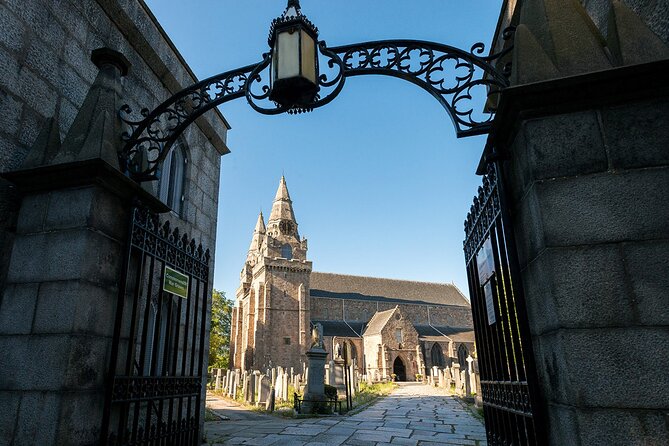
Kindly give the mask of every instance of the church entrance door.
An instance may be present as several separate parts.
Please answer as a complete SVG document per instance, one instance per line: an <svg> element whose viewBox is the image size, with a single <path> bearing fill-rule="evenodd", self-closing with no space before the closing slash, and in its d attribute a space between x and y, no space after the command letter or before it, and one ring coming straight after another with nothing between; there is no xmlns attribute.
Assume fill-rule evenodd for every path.
<svg viewBox="0 0 669 446"><path fill-rule="evenodd" d="M396 376L396 380L399 381L406 381L406 368L404 363L400 357L398 356L395 360L393 364L393 372Z"/></svg>

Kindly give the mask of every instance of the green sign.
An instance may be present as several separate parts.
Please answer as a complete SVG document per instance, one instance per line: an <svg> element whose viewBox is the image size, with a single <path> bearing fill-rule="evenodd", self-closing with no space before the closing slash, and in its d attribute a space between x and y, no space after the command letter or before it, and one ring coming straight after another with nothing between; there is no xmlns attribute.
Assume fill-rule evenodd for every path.
<svg viewBox="0 0 669 446"><path fill-rule="evenodd" d="M163 290L170 293L177 295L183 298L188 298L189 277L165 265L164 277Z"/></svg>

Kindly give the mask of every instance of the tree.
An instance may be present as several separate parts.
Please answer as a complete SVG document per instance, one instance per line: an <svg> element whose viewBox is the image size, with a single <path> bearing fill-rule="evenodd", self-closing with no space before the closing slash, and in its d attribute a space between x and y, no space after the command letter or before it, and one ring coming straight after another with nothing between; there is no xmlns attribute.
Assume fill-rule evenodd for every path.
<svg viewBox="0 0 669 446"><path fill-rule="evenodd" d="M215 368L227 368L229 364L231 317L233 301L226 298L225 293L214 289L212 295L211 326L209 352L209 366Z"/></svg>

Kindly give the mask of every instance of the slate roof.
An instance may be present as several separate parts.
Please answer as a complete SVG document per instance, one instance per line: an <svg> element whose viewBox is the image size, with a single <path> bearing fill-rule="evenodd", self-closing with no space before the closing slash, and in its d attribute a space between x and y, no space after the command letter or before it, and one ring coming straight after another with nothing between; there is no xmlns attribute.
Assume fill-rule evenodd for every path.
<svg viewBox="0 0 669 446"><path fill-rule="evenodd" d="M384 327L390 319L397 308L393 308L388 310L376 312L372 318L367 325L364 334L369 335L379 334Z"/></svg>
<svg viewBox="0 0 669 446"><path fill-rule="evenodd" d="M451 327L423 325L414 325L419 335L419 340L432 341L444 341L444 335L455 342L475 342L475 337L474 332L471 328L463 327Z"/></svg>
<svg viewBox="0 0 669 446"><path fill-rule="evenodd" d="M310 296L317 297L336 298L385 302L392 303L413 303L437 305L452 305L469 307L470 305L458 288L451 284L411 281L317 272L312 272L310 276Z"/></svg>
<svg viewBox="0 0 669 446"><path fill-rule="evenodd" d="M360 337L366 324L362 322L346 322L339 320L335 321L327 320L329 321L312 320L312 324L320 323L323 328L323 336L352 337Z"/></svg>

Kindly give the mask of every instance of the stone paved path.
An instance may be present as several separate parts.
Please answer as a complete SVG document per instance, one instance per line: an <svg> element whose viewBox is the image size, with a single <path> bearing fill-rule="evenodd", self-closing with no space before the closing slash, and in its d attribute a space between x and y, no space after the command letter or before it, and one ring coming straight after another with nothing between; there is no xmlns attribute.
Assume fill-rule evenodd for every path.
<svg viewBox="0 0 669 446"><path fill-rule="evenodd" d="M403 383L398 390L355 415L304 419L285 419L251 412L222 399L208 399L207 405L217 413L230 418L230 420L206 423L205 428L207 440L212 445L226 444L271 445L289 446L296 445L320 446L325 445L383 446L392 445L456 445L479 446L486 445L484 425L451 396L433 394L438 390L416 383Z"/></svg>

